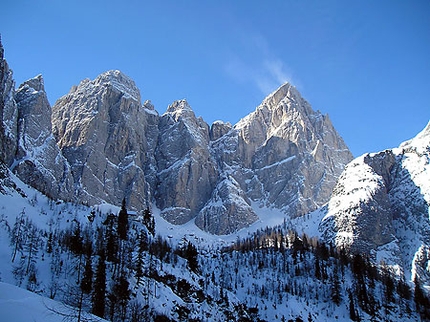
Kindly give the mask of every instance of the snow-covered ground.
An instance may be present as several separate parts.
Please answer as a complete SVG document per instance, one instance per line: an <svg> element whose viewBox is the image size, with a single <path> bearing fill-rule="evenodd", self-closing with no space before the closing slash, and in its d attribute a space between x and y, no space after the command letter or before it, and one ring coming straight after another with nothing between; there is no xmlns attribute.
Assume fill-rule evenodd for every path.
<svg viewBox="0 0 430 322"><path fill-rule="evenodd" d="M283 224L286 217L284 213L279 209L263 207L259 207L257 203L252 203L252 208L260 219L248 227L242 229L235 233L227 235L214 235L202 230L196 226L193 219L182 225L175 225L168 222L160 216L161 212L154 204L152 210L156 223L156 233L164 237L168 237L175 245L182 240L188 240L200 246L211 246L215 244L220 245L228 245L235 241L239 238L243 238L257 231L266 227L271 227Z"/></svg>
<svg viewBox="0 0 430 322"><path fill-rule="evenodd" d="M66 316L69 319L75 315L76 315L76 311L58 302L10 284L0 282L0 320L7 322L64 322ZM88 321L106 321L105 320L85 313L85 320Z"/></svg>

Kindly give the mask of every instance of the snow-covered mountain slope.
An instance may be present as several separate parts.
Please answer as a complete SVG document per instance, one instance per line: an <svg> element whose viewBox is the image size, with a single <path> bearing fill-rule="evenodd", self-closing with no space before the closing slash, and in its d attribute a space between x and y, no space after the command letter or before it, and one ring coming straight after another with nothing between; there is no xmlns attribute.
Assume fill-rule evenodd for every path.
<svg viewBox="0 0 430 322"><path fill-rule="evenodd" d="M376 262L383 261L404 273L408 279L412 280L417 277L428 285L430 280L428 267L430 256L430 122L424 130L414 138L401 144L399 148L361 156L349 163L340 177L329 203L323 210L324 216L320 224L319 230L324 240L338 247L344 247L354 252L369 253Z"/></svg>

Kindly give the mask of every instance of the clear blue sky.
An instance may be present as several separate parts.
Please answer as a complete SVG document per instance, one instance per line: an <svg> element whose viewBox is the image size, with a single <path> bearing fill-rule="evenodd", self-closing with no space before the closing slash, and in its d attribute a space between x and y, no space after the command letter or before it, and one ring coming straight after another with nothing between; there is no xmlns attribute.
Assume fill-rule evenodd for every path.
<svg viewBox="0 0 430 322"><path fill-rule="evenodd" d="M186 98L197 115L210 124L218 119L234 123L254 110L264 97L286 81L291 81L315 109L330 115L335 126L355 156L397 146L401 142L414 136L426 125L430 118L430 0L299 1L295 0L265 1L190 1L115 1L3 0L1 6L0 31L7 61L13 70L17 84L40 73L44 76L46 88L51 104L84 78L95 78L98 74L111 69L119 69L134 79L141 92L142 100L150 99L161 115L175 99Z"/></svg>

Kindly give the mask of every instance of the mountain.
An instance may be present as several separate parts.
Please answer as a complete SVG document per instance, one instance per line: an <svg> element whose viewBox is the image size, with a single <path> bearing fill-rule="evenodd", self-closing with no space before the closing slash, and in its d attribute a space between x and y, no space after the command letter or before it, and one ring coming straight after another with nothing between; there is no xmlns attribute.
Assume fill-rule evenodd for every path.
<svg viewBox="0 0 430 322"><path fill-rule="evenodd" d="M112 321L352 321L428 321L430 317L430 300L426 294L430 281L427 268L429 260L429 182L430 124L416 137L395 149L364 155L354 160L327 116L313 110L291 83L284 84L265 99L254 111L234 125L218 121L210 126L195 114L186 100L174 101L161 116L148 99L142 103L139 89L129 77L116 70L105 72L93 80L85 79L51 107L47 99L43 77L39 75L23 83L17 90L0 44L0 270L0 303L7 319L42 319L54 309L49 318L88 320L106 318ZM7 284L14 284L33 292L29 294ZM21 312L10 311L9 305L23 307ZM51 302L47 297L65 304Z"/></svg>
<svg viewBox="0 0 430 322"><path fill-rule="evenodd" d="M317 208L327 201L338 177L346 164L352 157L348 149L331 124L329 117L312 110L308 102L304 100L296 89L291 84L285 84L266 98L256 110L236 124L233 131L225 135L214 143L213 147L221 157L223 169L237 180L252 200L257 201L262 205L271 206L282 209L291 216L299 216Z"/></svg>
<svg viewBox="0 0 430 322"><path fill-rule="evenodd" d="M209 127L201 118L197 118L186 100L179 100L170 105L159 121L159 130L158 141L155 153L157 176L157 188L155 192L156 205L162 210L162 216L171 223L183 224L194 218L205 205L214 189L219 175L215 158L211 153L209 146Z"/></svg>
<svg viewBox="0 0 430 322"><path fill-rule="evenodd" d="M68 200L89 205L105 203L120 205L124 198L134 211L143 211L154 203L161 211L161 216L170 223L181 224L194 220L198 227L213 234L230 234L256 222L259 218L251 204L279 209L291 216L301 216L321 206L327 201L339 175L352 156L342 139L335 130L328 116L315 112L292 85L287 83L268 96L256 110L234 125L217 122L210 126L200 117L196 116L186 100L179 100L172 103L161 116L149 101L141 102L141 95L133 80L118 70L105 72L93 80L85 79L51 107L48 101L41 74L25 82L15 91L12 76L6 62L2 57L2 100L3 134L2 149L6 165L23 181L54 199Z"/></svg>
<svg viewBox="0 0 430 322"><path fill-rule="evenodd" d="M175 101L161 117L151 109L142 108L139 91L128 77L118 71L110 71L97 77L94 81L86 80L55 103L52 116L53 131L61 150L71 166L75 184L76 199L92 204L106 202L117 204L125 197L131 206L138 210L147 207L152 197L167 221L178 224L183 224L195 218L198 227L215 234L228 234L254 223L258 218L251 207L251 202L278 208L294 216L302 215L324 204L328 199L337 177L352 157L346 146L334 129L328 117L312 110L310 106L290 84L285 84L263 101L256 110L233 127L216 122L211 128L201 118L197 118L186 100Z"/></svg>
<svg viewBox="0 0 430 322"><path fill-rule="evenodd" d="M430 123L414 138L401 144L398 148L386 150L378 153L366 154L357 158L348 164L339 179L328 204L323 211L324 217L320 225L319 230L326 241L338 247L344 247L355 253L364 253L370 255L375 262L383 261L406 275L407 280L414 280L415 276L428 285L430 277L427 267L430 256L430 224L429 220L430 208Z"/></svg>

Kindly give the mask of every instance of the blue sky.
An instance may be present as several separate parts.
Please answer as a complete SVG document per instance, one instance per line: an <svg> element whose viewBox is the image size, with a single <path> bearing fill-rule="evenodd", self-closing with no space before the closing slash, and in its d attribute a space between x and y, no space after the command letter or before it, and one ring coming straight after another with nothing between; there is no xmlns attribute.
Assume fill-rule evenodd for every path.
<svg viewBox="0 0 430 322"><path fill-rule="evenodd" d="M430 120L430 0L330 1L287 0L277 1L186 1L114 1L4 0L1 6L0 32L6 56L18 84L40 73L44 76L46 88L51 104L84 78L94 78L102 72L112 69L119 69L131 77L140 89L142 100L150 99L161 115L174 100L186 98L197 115L210 124L217 119L234 123L254 110L265 97L285 81L292 82L315 109L330 116L334 125L355 156L397 146L403 141L416 135Z"/></svg>

